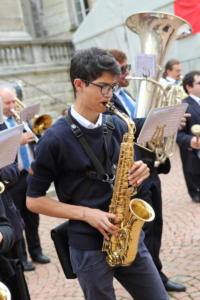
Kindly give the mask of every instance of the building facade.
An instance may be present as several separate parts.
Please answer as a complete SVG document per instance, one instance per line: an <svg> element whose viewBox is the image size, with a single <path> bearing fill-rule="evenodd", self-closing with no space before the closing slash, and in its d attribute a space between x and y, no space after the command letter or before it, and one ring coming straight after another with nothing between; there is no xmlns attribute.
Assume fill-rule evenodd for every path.
<svg viewBox="0 0 200 300"><path fill-rule="evenodd" d="M46 112L50 113L55 119L67 104L72 103L73 95L68 73L70 60L74 52L72 40L73 33L86 16L93 4L93 0L1 0L0 5L0 83L8 83L12 81L16 81L22 85L24 94L24 101L26 105L37 103L41 103L41 113Z"/></svg>

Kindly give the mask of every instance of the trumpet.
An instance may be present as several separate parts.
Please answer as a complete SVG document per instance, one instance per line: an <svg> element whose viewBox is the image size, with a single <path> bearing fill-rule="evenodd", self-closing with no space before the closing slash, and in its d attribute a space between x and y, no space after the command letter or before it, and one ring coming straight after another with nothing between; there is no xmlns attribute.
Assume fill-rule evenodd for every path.
<svg viewBox="0 0 200 300"><path fill-rule="evenodd" d="M39 140L39 139L30 128L27 123L23 121L22 123L24 126L24 128L27 132L31 132L33 134L35 142L37 143ZM20 116L19 115L16 110L12 109L9 110L13 113L13 114L16 119L17 122L21 122Z"/></svg>
<svg viewBox="0 0 200 300"><path fill-rule="evenodd" d="M26 131L32 133L34 137L35 142L37 143L39 139L38 138L36 134L43 134L46 129L52 125L52 121L53 121L51 116L47 114L42 114L44 115L35 116L34 121L32 128L31 130L29 126L28 126L26 122L22 122ZM21 119L19 113L20 113L20 109L25 108L25 107L24 103L17 98L15 96L16 109L11 109L11 111L16 119L17 122L21 122Z"/></svg>

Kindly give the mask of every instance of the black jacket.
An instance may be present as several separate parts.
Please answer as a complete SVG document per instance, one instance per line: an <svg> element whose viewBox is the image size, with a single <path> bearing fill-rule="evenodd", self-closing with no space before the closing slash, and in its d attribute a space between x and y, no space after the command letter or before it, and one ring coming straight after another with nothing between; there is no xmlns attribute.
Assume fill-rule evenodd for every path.
<svg viewBox="0 0 200 300"><path fill-rule="evenodd" d="M183 103L188 103L189 105L186 112L191 114L191 117L187 118L186 126L181 130L178 133L177 138L177 142L179 146L180 150L181 158L183 163L184 169L186 172L190 171L194 174L200 174L200 160L197 155L197 151L190 148L190 143L193 136L191 132L191 127L195 124L200 124L200 106L193 98L189 96L183 100Z"/></svg>

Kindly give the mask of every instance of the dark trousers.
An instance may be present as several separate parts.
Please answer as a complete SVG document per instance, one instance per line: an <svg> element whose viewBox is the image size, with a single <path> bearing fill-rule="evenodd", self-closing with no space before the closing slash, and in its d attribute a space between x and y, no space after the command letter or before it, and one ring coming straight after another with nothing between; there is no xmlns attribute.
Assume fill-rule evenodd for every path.
<svg viewBox="0 0 200 300"><path fill-rule="evenodd" d="M6 284L10 291L11 292L12 300L30 300L30 297L28 288L24 274L23 267L21 263L21 244L20 240L19 240L14 243L14 244L12 248L6 253L5 257L1 256L0 257L0 280Z"/></svg>
<svg viewBox="0 0 200 300"><path fill-rule="evenodd" d="M143 187L139 196L151 205L155 212L155 219L150 222L146 222L143 227L145 233L145 237L144 242L151 255L157 269L164 284L168 281L167 277L162 271L162 264L159 256L160 252L162 237L163 223L162 206L161 183L159 177L155 171L151 176L143 182Z"/></svg>
<svg viewBox="0 0 200 300"><path fill-rule="evenodd" d="M191 166L191 170L185 170L184 166L183 168L183 171L187 187L189 195L192 197L193 197L197 194L199 194L200 196L200 174L194 174Z"/></svg>
<svg viewBox="0 0 200 300"><path fill-rule="evenodd" d="M150 255L143 242L139 242L139 250L135 260L129 267L110 267L106 262L105 258L106 254L100 250L95 250L89 251L70 248L70 255L73 269L77 276L86 300L115 300L116 298L113 285L113 279L116 278L135 300L150 300L154 299L159 300L167 300L168 296L155 266Z"/></svg>
<svg viewBox="0 0 200 300"><path fill-rule="evenodd" d="M28 210L26 206L26 192L27 184L26 179L28 174L25 170L20 173L20 177L17 183L9 190L16 206L19 210L24 221L25 225L25 233L28 249L31 257L39 253L41 253L41 250L39 234L38 230L39 226L39 215ZM22 241L23 256L22 260L27 260L27 256L24 238Z"/></svg>
<svg viewBox="0 0 200 300"><path fill-rule="evenodd" d="M195 151L190 151L187 149L180 147L180 153L182 164L183 172L185 179L189 195L193 198L195 195L199 195L200 197L200 159L197 152Z"/></svg>

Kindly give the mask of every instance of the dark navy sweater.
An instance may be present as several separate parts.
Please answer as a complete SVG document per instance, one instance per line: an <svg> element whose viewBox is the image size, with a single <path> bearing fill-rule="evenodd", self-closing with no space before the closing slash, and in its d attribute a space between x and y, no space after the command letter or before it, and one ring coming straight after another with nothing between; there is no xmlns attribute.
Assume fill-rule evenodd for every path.
<svg viewBox="0 0 200 300"><path fill-rule="evenodd" d="M80 143L72 132L70 127L64 118L60 118L53 126L48 129L40 140L36 148L36 152L35 161L31 164L35 175L30 175L28 179L29 184L28 186L27 195L31 197L40 197L45 195L52 181L54 182L59 201L73 205L73 195L84 179L85 171L89 169L93 169L90 159L85 153ZM100 249L102 246L103 236L96 229L92 227L86 222L71 220L69 230L69 243L72 247L80 249ZM97 208L108 212L109 205L112 195L112 190L109 184L98 180L93 180L88 190L79 202L74 204L93 208ZM111 137L109 148L109 156L112 163L116 163L118 159L120 144L124 134L127 130L126 124L114 114L113 118L115 129ZM98 158L102 150L103 144L103 130L102 126L94 129L86 129L79 124L73 119L75 123L81 128L85 138Z"/></svg>

